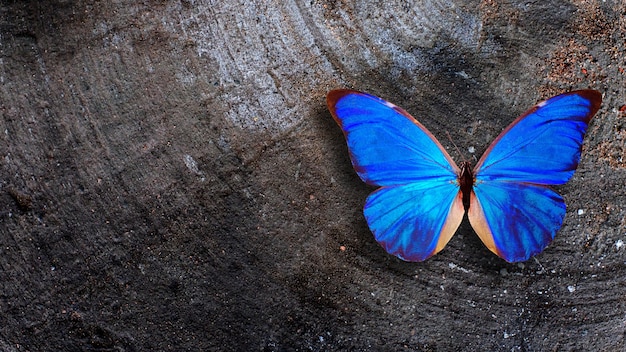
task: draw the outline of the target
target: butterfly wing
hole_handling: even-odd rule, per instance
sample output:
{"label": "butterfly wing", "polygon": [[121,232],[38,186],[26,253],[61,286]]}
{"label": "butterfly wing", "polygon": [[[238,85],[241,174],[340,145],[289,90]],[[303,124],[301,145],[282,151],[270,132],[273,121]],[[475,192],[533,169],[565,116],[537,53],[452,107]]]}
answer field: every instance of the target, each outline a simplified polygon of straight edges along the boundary
{"label": "butterfly wing", "polygon": [[452,181],[431,180],[416,182],[399,186],[389,186],[378,189],[367,198],[364,208],[364,214],[368,224],[377,241],[387,252],[405,261],[422,261],[442,250],[456,231],[463,218],[464,210],[462,199],[462,194]]}
{"label": "butterfly wing", "polygon": [[408,261],[422,261],[442,249],[458,228],[464,213],[457,177],[459,169],[437,140],[416,120],[402,109],[377,97],[351,90],[335,90],[328,93],[327,101],[330,112],[343,131],[346,139],[353,167],[361,179],[368,184],[382,187],[369,196],[364,207],[364,215],[377,241],[391,254]]}
{"label": "butterfly wing", "polygon": [[474,186],[470,197],[469,220],[477,234],[489,249],[509,262],[523,261],[540,252],[552,241],[565,216],[565,204],[561,196],[548,186],[564,184],[571,178],[579,162],[583,139],[589,122],[601,105],[601,93],[591,90],[582,90],[559,95],[538,104],[519,117],[498,136],[474,168]]}

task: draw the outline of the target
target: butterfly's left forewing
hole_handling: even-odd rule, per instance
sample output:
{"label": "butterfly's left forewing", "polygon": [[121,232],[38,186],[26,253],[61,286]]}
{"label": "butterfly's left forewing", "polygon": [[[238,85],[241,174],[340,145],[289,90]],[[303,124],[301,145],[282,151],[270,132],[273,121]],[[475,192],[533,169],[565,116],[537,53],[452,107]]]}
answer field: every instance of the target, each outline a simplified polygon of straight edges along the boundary
{"label": "butterfly's left forewing", "polygon": [[537,105],[518,118],[497,137],[474,168],[475,179],[468,212],[470,223],[487,247],[502,258],[510,262],[523,261],[540,252],[552,241],[565,216],[565,204],[561,196],[548,186],[566,183],[574,172],[579,162],[583,138],[590,120],[600,107],[601,95],[598,91],[584,90],[559,95]]}
{"label": "butterfly's left forewing", "polygon": [[456,231],[463,217],[462,198],[457,180],[459,169],[429,131],[402,109],[381,99],[364,93],[348,90],[334,90],[327,95],[328,108],[344,132],[353,166],[360,178],[368,184],[382,187],[369,196],[364,207],[364,213],[369,226],[377,241],[391,254],[408,261],[421,261],[441,250]]}
{"label": "butterfly's left forewing", "polygon": [[436,178],[454,181],[460,170],[428,130],[405,111],[394,105],[377,97],[365,93],[349,90],[333,90],[326,95],[329,110],[343,131],[345,136],[353,166],[361,179],[368,184],[378,186],[397,185]]}

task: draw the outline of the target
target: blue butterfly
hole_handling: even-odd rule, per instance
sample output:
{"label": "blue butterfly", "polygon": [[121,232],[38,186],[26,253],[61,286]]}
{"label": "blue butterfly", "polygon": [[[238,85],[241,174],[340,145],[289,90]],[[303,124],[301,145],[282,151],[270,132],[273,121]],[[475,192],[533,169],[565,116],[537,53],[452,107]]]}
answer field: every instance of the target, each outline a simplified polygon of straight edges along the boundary
{"label": "blue butterfly", "polygon": [[471,225],[487,248],[508,262],[524,261],[541,252],[554,238],[564,219],[566,208],[563,198],[549,186],[565,184],[572,176],[579,162],[583,139],[590,120],[600,107],[602,94],[593,90],[579,90],[556,96],[538,104],[513,121],[495,140],[472,169],[469,162],[463,162],[458,167],[436,138],[418,121],[402,109],[378,97],[352,90],[333,90],[327,94],[328,108],[345,135],[353,167],[361,179],[368,184],[381,187],[368,196],[364,208],[365,218],[376,239],[387,252],[406,261],[423,261],[443,249],[458,228],[466,211]]}

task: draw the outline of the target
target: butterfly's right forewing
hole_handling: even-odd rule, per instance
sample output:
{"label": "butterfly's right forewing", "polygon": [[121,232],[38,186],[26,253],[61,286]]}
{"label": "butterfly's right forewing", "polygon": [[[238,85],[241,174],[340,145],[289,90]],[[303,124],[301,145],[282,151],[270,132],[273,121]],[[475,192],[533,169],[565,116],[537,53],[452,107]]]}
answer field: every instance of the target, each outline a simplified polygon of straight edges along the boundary
{"label": "butterfly's right forewing", "polygon": [[561,196],[548,186],[566,183],[573,174],[579,162],[583,138],[589,122],[600,106],[601,96],[599,92],[591,90],[582,90],[559,95],[537,105],[518,118],[497,137],[474,168],[475,181],[471,195],[468,217],[473,227],[486,246],[502,258],[510,262],[523,261],[540,252],[550,243],[561,226],[565,215],[565,204]]}

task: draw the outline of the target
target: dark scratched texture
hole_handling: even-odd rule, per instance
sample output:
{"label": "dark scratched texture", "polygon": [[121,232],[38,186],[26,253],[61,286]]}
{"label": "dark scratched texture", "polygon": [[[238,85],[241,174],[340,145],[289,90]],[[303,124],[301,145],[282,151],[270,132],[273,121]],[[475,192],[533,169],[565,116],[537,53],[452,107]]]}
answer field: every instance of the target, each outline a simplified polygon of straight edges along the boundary
{"label": "dark scratched texture", "polygon": [[[623,351],[626,347],[626,110],[626,5],[621,1],[584,0],[514,1],[475,0],[377,1],[257,0],[99,1],[2,1],[0,11],[0,351]],[[541,99],[572,89],[593,88],[604,93],[604,103],[589,127],[579,168],[570,183],[558,189],[569,205],[565,223],[554,241],[543,253],[523,264],[508,264],[487,251],[465,221],[445,250],[424,263],[405,263],[385,253],[372,238],[360,210],[370,188],[362,184],[351,168],[343,136],[325,107],[325,95],[330,89],[346,87],[370,92],[405,108],[423,123],[458,160],[475,160],[515,117]]]}

